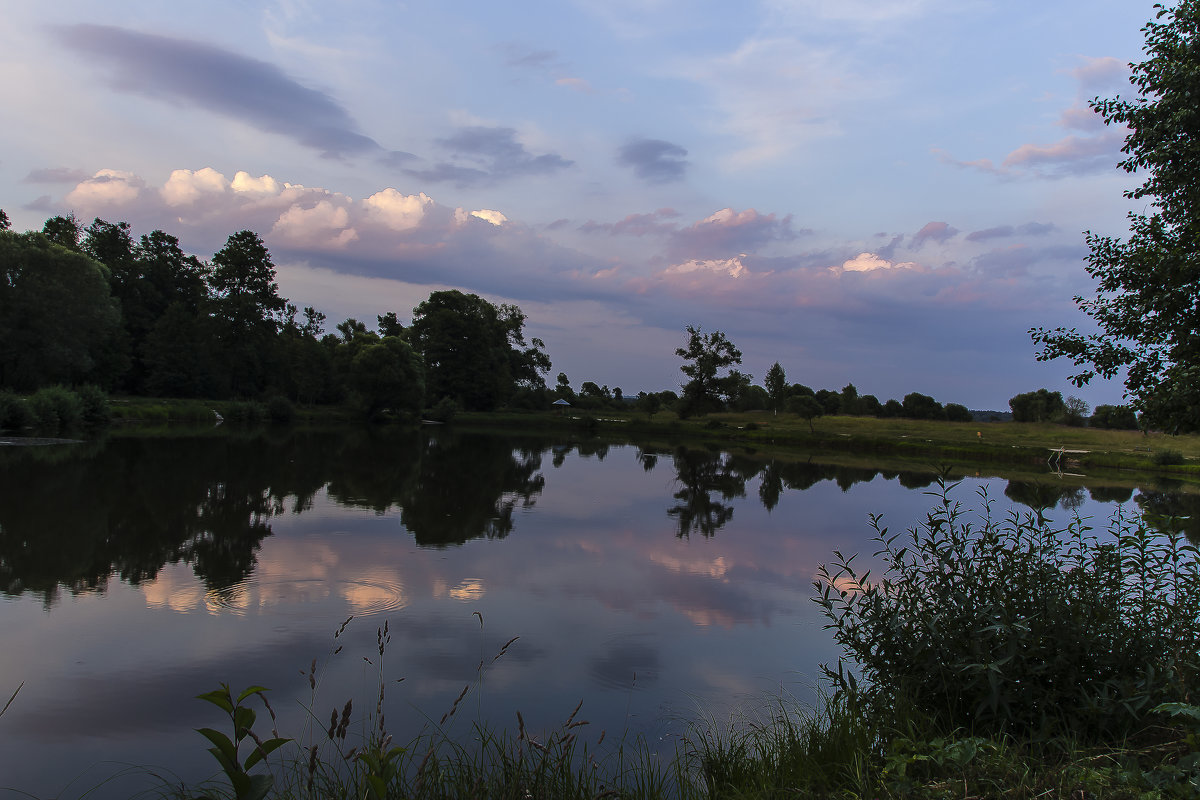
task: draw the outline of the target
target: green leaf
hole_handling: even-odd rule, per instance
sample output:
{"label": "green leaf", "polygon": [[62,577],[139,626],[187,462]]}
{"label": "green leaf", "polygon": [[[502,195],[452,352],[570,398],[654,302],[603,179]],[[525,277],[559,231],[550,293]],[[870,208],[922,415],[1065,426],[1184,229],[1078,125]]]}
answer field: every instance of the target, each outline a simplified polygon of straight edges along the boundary
{"label": "green leaf", "polygon": [[247,688],[240,693],[237,699],[239,704],[249,696],[267,691],[266,687],[255,685]]}
{"label": "green leaf", "polygon": [[268,755],[276,750],[283,745],[293,740],[289,738],[273,738],[263,742],[261,746],[256,746],[246,760],[244,766],[247,771],[253,766]]}
{"label": "green leaf", "polygon": [[216,746],[211,750],[228,772],[230,767],[237,771],[236,756],[236,748],[225,734],[210,728],[201,728],[196,730]]}
{"label": "green leaf", "polygon": [[238,800],[263,800],[269,792],[273,784],[273,777],[269,774],[260,774],[249,776],[249,785],[248,790],[244,793],[239,793]]}
{"label": "green leaf", "polygon": [[221,690],[215,690],[196,696],[196,698],[213,704],[221,708],[228,713],[232,713],[234,707],[231,701],[229,691],[226,687]]}

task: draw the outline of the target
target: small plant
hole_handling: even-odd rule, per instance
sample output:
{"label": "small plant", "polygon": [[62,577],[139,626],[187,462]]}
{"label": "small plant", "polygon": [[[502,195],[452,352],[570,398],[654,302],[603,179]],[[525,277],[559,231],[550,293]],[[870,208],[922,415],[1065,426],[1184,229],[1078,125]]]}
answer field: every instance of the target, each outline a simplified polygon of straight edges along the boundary
{"label": "small plant", "polygon": [[[236,800],[262,800],[272,788],[274,780],[272,774],[250,774],[249,770],[271,753],[292,739],[276,737],[263,741],[253,730],[256,715],[252,709],[241,703],[255,694],[260,697],[273,718],[274,714],[264,695],[266,688],[259,686],[251,686],[242,691],[235,700],[227,684],[222,683],[220,688],[196,697],[222,709],[229,716],[233,729],[233,739],[212,728],[196,729],[215,746],[209,749],[230,781]],[[254,748],[244,760],[240,760],[239,750],[243,741],[248,737],[254,742]]]}

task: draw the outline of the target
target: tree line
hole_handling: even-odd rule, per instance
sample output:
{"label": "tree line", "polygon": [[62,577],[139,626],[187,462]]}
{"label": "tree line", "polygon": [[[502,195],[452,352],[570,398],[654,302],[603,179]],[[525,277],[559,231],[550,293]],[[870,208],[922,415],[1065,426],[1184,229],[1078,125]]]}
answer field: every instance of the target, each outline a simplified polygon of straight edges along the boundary
{"label": "tree line", "polygon": [[544,389],[550,362],[542,340],[524,338],[525,315],[518,308],[454,290],[434,292],[413,310],[408,328],[393,311],[378,316],[374,327],[351,317],[325,332],[326,315],[311,306],[301,310],[279,294],[275,266],[267,248],[255,232],[235,232],[208,262],[183,252],[177,238],[159,229],[135,238],[127,222],[113,223],[97,218],[85,228],[72,215],[49,218],[41,231],[14,232],[0,210],[0,390],[31,392],[50,385],[94,385],[119,394],[220,399],[281,397],[299,404],[352,403],[369,417],[388,411],[414,412],[433,405],[484,411],[505,405],[522,392]]}

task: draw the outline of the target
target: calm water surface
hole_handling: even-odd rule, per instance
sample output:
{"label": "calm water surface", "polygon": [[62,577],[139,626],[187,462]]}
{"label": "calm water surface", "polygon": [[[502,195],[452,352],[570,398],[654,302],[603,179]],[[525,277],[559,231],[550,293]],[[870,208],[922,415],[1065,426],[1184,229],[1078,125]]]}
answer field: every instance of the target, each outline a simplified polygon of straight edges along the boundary
{"label": "calm water surface", "polygon": [[[787,694],[810,700],[819,664],[838,657],[811,597],[814,572],[834,551],[872,553],[867,514],[882,513],[894,528],[907,527],[929,507],[930,475],[771,462],[705,450],[648,451],[634,446],[474,434],[445,430],[412,432],[211,432],[156,438],[119,437],[80,445],[0,449],[0,705],[22,681],[24,686],[0,723],[0,786],[44,796],[125,796],[149,781],[144,768],[192,784],[215,771],[196,727],[222,725],[214,709],[192,698],[223,683],[268,685],[283,736],[302,734],[308,709],[323,722],[353,696],[358,710],[373,710],[378,686],[377,631],[386,621],[392,638],[384,657],[388,728],[400,741],[437,722],[465,686],[473,687],[447,728],[466,737],[475,721],[513,729],[520,710],[529,728],[546,729],[563,720],[581,699],[592,733],[639,735],[670,752],[689,720],[727,714]],[[1050,475],[1037,484],[967,478],[956,495],[968,503],[985,482],[1001,510],[1033,504],[1105,519],[1132,489],[1067,489]],[[1134,500],[1169,505],[1173,496],[1146,489]],[[311,692],[307,675],[315,659],[318,690]],[[512,637],[519,637],[499,660],[491,659]]]}

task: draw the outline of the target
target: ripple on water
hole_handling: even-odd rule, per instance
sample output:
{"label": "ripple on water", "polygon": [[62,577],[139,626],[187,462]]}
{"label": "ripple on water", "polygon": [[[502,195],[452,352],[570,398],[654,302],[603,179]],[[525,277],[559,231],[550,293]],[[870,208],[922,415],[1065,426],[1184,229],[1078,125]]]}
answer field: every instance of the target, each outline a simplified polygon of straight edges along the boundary
{"label": "ripple on water", "polygon": [[210,613],[230,613],[243,615],[268,611],[272,616],[288,618],[312,617],[315,605],[329,608],[321,614],[335,616],[347,612],[361,617],[388,613],[404,609],[408,603],[402,582],[383,578],[340,579],[312,578],[293,579],[271,577],[264,579],[252,576],[228,587],[209,590],[205,597],[205,605]]}

